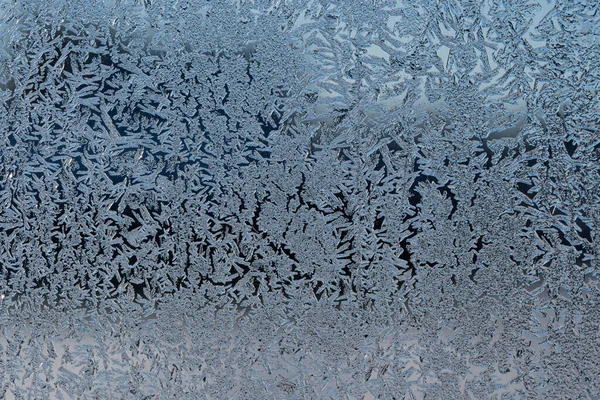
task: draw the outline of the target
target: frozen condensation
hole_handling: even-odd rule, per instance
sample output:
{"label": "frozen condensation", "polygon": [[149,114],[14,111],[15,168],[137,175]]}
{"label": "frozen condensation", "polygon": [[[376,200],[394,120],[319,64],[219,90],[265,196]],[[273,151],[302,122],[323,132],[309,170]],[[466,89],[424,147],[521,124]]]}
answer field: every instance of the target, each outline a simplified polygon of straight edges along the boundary
{"label": "frozen condensation", "polygon": [[600,399],[600,278],[598,267],[600,208],[600,10],[596,1],[398,0],[391,1],[276,0],[2,0],[0,8],[0,398],[15,399]]}

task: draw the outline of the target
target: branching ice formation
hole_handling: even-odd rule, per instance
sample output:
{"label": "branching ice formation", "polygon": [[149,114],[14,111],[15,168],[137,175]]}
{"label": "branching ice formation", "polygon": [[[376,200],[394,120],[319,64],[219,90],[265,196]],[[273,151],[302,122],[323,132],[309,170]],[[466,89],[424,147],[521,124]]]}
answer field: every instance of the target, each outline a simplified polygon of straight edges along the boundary
{"label": "branching ice formation", "polygon": [[600,193],[599,85],[600,15],[595,1],[332,1],[328,0],[134,1],[35,0],[0,3],[0,398],[262,399],[593,398],[600,396],[598,236]]}

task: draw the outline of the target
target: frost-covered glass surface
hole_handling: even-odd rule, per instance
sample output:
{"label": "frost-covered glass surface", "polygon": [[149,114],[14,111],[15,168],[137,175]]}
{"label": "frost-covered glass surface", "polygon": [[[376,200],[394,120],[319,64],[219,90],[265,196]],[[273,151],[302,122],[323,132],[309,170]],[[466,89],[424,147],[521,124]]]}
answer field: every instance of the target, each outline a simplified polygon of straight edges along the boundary
{"label": "frost-covered glass surface", "polygon": [[0,398],[14,399],[600,399],[600,280],[598,268],[600,209],[600,11],[597,1],[405,0],[336,1],[330,0],[33,0],[0,1]]}

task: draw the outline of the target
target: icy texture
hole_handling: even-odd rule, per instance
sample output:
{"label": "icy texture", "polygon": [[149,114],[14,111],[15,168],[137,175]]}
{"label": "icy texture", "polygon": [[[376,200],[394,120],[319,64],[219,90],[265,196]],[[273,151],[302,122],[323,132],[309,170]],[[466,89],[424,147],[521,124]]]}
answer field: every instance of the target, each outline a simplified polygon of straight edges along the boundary
{"label": "icy texture", "polygon": [[597,267],[600,215],[600,11],[596,1],[333,1],[243,0],[221,1],[7,1],[0,3],[0,397],[10,399],[90,398],[113,399],[369,399],[600,398],[600,278]]}

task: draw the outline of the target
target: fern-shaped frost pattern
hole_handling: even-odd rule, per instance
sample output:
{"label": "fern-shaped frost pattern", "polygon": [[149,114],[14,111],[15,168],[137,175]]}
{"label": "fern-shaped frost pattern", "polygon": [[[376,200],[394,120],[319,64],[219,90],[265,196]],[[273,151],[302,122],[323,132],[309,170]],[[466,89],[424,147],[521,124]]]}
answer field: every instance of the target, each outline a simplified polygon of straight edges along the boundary
{"label": "fern-shaped frost pattern", "polygon": [[597,357],[599,280],[597,270],[600,142],[598,138],[598,9],[591,1],[382,1],[356,2],[273,0],[208,1],[6,1],[0,8],[0,269],[0,392],[4,398],[257,398],[595,398],[599,396]]}

